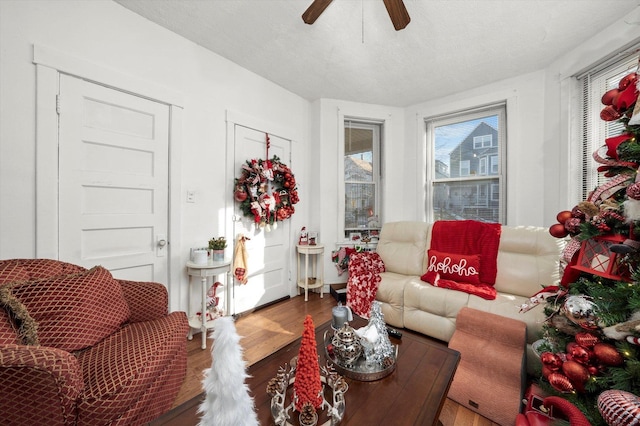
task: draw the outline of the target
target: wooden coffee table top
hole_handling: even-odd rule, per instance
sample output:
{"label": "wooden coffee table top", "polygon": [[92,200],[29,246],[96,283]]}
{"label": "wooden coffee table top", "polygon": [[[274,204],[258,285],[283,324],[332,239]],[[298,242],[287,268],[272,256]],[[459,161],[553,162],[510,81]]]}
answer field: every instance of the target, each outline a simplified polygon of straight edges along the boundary
{"label": "wooden coffee table top", "polygon": [[[400,340],[391,338],[392,344],[399,346],[395,372],[384,378],[376,381],[364,382],[346,378],[349,388],[345,395],[346,409],[341,425],[437,425],[439,416],[460,358],[459,352],[433,342],[421,335],[402,329],[403,336]],[[267,382],[276,375],[278,368],[297,356],[301,339],[299,339],[253,365],[247,370],[250,377],[247,382],[255,401],[258,416],[261,425],[274,425],[270,409],[271,398],[266,394]],[[326,362],[323,341],[324,332],[330,328],[330,321],[316,328],[316,338],[321,367]],[[356,318],[351,324],[355,329],[368,324],[364,319]],[[290,423],[297,424],[297,413],[293,413]]]}

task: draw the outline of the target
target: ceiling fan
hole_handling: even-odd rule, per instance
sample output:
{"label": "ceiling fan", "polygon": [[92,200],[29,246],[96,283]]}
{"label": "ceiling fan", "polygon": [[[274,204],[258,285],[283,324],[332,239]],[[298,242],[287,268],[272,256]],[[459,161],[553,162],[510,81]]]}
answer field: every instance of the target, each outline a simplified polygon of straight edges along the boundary
{"label": "ceiling fan", "polygon": [[[396,31],[404,29],[409,23],[411,19],[402,0],[383,0],[388,13]],[[333,0],[314,0],[312,3],[303,14],[302,17],[303,21],[308,24],[313,24]]]}

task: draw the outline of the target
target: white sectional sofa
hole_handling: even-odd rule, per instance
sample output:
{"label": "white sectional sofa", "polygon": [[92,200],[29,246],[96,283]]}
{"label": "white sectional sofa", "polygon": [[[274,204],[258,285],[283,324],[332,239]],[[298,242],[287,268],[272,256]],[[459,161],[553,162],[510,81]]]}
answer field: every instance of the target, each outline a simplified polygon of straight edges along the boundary
{"label": "white sectional sofa", "polygon": [[386,223],[381,230],[377,251],[386,266],[375,298],[381,303],[385,320],[389,325],[413,330],[448,343],[455,330],[456,317],[461,307],[468,307],[523,321],[527,324],[527,370],[532,375],[539,363],[531,348],[531,344],[540,338],[540,334],[545,317],[542,305],[523,313],[519,313],[519,306],[544,287],[558,284],[560,277],[559,263],[565,241],[551,236],[546,228],[502,226],[497,262],[497,273],[495,285],[497,299],[489,300],[460,291],[432,286],[419,278],[427,269],[427,252],[431,240],[432,224],[406,221]]}

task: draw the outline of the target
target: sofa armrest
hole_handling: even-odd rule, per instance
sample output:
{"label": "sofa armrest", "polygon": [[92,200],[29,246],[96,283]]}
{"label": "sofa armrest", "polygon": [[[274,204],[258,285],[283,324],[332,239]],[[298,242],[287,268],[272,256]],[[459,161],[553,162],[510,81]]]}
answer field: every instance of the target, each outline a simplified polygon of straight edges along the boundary
{"label": "sofa armrest", "polygon": [[75,424],[77,415],[77,401],[84,390],[84,386],[78,362],[75,356],[62,350],[41,346],[27,346],[14,344],[0,345],[0,409],[3,421],[9,424]]}
{"label": "sofa armrest", "polygon": [[122,287],[124,297],[129,306],[130,312],[129,322],[137,322],[157,319],[167,315],[168,311],[168,292],[165,286],[159,283],[153,282],[143,282],[123,280],[118,280]]}

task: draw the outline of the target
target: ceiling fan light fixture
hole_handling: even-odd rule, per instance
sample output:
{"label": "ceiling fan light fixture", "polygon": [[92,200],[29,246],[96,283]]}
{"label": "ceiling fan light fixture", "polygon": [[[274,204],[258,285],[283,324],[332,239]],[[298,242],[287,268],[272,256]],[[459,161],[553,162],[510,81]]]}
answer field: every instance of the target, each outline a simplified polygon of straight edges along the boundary
{"label": "ceiling fan light fixture", "polygon": [[[396,31],[402,30],[409,24],[411,20],[404,4],[403,0],[383,0],[390,18]],[[314,0],[304,13],[302,14],[302,18],[305,23],[310,25],[313,24],[324,11],[332,2],[332,0]]]}
{"label": "ceiling fan light fixture", "polygon": [[383,0],[388,13],[396,31],[402,30],[409,24],[411,20],[407,10],[404,4],[403,0]]}
{"label": "ceiling fan light fixture", "polygon": [[305,23],[310,25],[313,24],[329,5],[331,4],[332,0],[314,0],[304,13],[303,12],[302,18]]}

